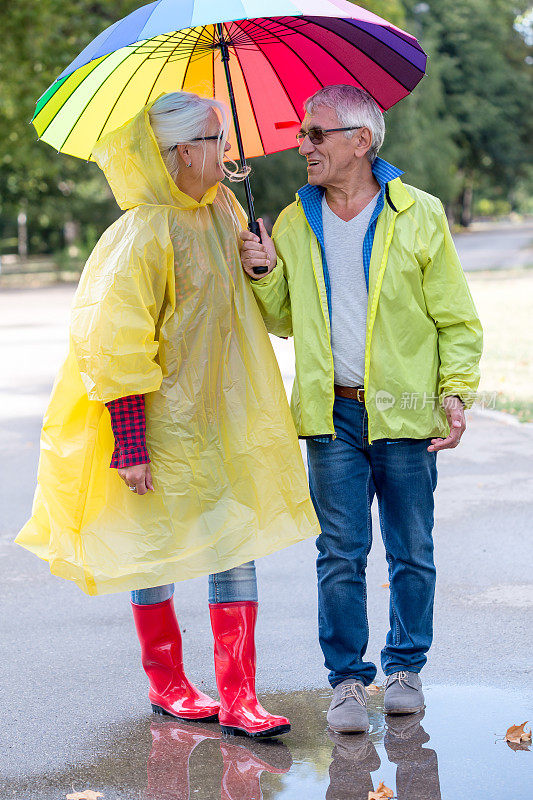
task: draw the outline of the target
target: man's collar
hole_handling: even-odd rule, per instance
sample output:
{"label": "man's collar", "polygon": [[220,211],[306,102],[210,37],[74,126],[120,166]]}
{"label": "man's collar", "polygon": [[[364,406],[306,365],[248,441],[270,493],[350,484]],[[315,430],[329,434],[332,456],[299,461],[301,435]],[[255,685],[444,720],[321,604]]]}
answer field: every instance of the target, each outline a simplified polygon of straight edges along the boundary
{"label": "man's collar", "polygon": [[388,182],[404,174],[404,171],[396,167],[383,159],[379,157],[376,157],[372,165],[372,171],[374,176],[382,188],[383,189]]}
{"label": "man's collar", "polygon": [[[380,185],[382,195],[387,194],[387,202],[397,212],[402,212],[414,203],[414,199],[399,177],[404,172],[383,159],[377,157],[372,166],[373,174]],[[310,211],[320,205],[325,191],[324,187],[307,184],[296,193],[296,199],[301,201],[308,219]]]}
{"label": "man's collar", "polygon": [[313,185],[307,183],[299,189],[295,196],[300,198],[303,202],[320,201],[325,191],[324,187],[321,186]]}
{"label": "man's collar", "polygon": [[[372,171],[382,190],[384,190],[387,183],[403,174],[405,172],[379,157],[376,157],[372,165]],[[314,200],[321,200],[325,191],[324,187],[308,184],[306,184],[298,190],[297,194],[301,199],[310,201]]]}

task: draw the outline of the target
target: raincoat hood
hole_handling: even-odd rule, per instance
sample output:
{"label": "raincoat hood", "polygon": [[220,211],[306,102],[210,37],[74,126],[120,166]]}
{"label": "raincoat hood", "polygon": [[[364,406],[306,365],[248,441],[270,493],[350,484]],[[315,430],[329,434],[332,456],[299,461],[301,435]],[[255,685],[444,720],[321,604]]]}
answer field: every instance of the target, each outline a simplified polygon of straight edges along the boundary
{"label": "raincoat hood", "polygon": [[97,142],[91,157],[103,171],[119,206],[124,211],[140,205],[170,205],[186,210],[192,210],[213,203],[218,191],[218,184],[210,188],[198,202],[177,187],[165,165],[158,146],[156,138],[150,123],[149,112],[155,100],[148,104],[134,117],[120,128],[111,132]]}

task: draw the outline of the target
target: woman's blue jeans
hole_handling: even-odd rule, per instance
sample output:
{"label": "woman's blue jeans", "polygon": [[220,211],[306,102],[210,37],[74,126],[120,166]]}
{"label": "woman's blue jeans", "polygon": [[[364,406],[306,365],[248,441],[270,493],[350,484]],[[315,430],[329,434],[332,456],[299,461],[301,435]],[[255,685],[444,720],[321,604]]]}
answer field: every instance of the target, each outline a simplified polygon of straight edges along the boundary
{"label": "woman's blue jeans", "polygon": [[381,657],[381,665],[386,676],[402,669],[418,673],[426,662],[426,654],[431,645],[435,573],[433,554],[434,492],[437,481],[436,453],[426,451],[431,439],[380,439],[368,444],[368,421],[365,405],[355,400],[337,397],[334,406],[334,422],[337,438],[327,444],[307,439],[307,447],[311,495],[321,527],[317,543],[319,553],[317,561],[319,603],[319,636],[331,685],[335,686],[346,678],[355,678],[367,685],[374,681],[377,669],[372,662],[364,660],[368,639],[366,564],[372,541],[371,503],[377,495],[381,531],[387,557],[390,586],[390,628]]}
{"label": "woman's blue jeans", "polygon": [[[209,604],[219,603],[253,601],[257,602],[258,596],[255,563],[252,561],[223,572],[209,575]],[[172,597],[174,590],[174,584],[167,585],[131,591],[131,601],[136,604],[145,605],[162,602]]]}

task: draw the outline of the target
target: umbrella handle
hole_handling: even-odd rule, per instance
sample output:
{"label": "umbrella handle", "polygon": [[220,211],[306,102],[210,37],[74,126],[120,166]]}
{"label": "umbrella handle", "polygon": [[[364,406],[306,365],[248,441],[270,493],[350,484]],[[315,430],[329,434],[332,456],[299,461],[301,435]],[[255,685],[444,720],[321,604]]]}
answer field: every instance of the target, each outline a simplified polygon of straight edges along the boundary
{"label": "umbrella handle", "polygon": [[[249,222],[248,230],[258,236],[261,242],[261,237],[259,225],[257,221],[254,219]],[[256,274],[265,274],[268,270],[268,266],[259,266],[257,267],[253,267],[253,272]]]}

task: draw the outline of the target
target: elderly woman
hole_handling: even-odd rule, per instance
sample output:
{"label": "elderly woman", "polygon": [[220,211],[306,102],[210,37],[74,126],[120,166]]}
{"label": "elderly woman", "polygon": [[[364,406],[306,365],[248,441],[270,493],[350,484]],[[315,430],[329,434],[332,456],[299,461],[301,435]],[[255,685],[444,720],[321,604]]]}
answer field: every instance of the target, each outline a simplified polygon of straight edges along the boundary
{"label": "elderly woman", "polygon": [[[103,234],[86,265],[73,303],[69,354],[56,381],[44,420],[38,482],[32,516],[15,541],[49,562],[53,574],[72,580],[90,595],[129,590],[153,711],[191,720],[219,717],[223,730],[264,737],[289,731],[289,720],[268,714],[255,697],[255,630],[257,594],[254,560],[319,532],[308,492],[303,462],[271,344],[248,281],[240,266],[238,233],[247,222],[234,194],[219,181],[243,179],[244,173],[223,163],[230,120],[223,104],[185,92],[164,95],[98,144],[93,156],[103,170],[119,204],[126,213]],[[180,633],[173,606],[174,582],[209,574],[210,615],[215,642],[215,668],[220,704],[199,691],[184,674]]]}

